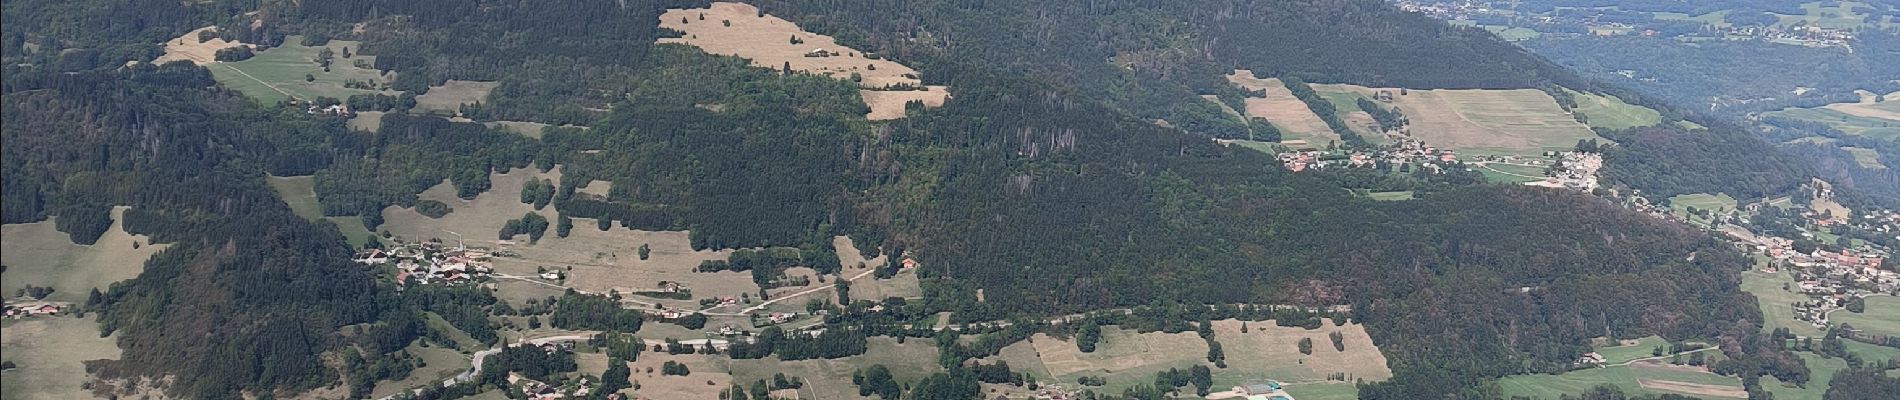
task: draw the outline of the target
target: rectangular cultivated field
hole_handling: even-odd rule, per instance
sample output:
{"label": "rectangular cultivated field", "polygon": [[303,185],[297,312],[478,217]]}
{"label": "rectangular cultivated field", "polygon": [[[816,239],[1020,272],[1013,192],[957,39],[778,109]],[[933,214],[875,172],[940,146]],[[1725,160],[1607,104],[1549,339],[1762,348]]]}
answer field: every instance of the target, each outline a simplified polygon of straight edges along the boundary
{"label": "rectangular cultivated field", "polygon": [[1871,335],[1900,336],[1900,299],[1892,296],[1873,296],[1865,299],[1866,308],[1863,313],[1855,313],[1844,310],[1836,311],[1828,315],[1831,323],[1851,325]]}
{"label": "rectangular cultivated field", "polygon": [[713,2],[706,8],[668,10],[660,16],[660,27],[681,32],[681,37],[659,39],[658,43],[679,43],[697,47],[708,53],[746,58],[756,67],[778,70],[788,69],[840,79],[853,79],[862,88],[860,92],[870,109],[867,119],[877,120],[901,118],[905,115],[905,102],[920,101],[927,106],[941,106],[951,94],[945,86],[927,86],[928,90],[916,91],[908,88],[924,87],[917,71],[905,65],[838,44],[832,37],[803,30],[796,24],[762,12],[752,5],[729,2]]}
{"label": "rectangular cultivated field", "polygon": [[1533,89],[1489,90],[1412,90],[1366,88],[1348,85],[1315,85],[1332,89],[1351,89],[1368,96],[1382,89],[1396,94],[1391,104],[1399,108],[1410,122],[1410,130],[1414,136],[1430,145],[1462,151],[1479,151],[1516,154],[1539,154],[1545,150],[1571,150],[1580,139],[1595,139],[1607,142],[1559,107],[1549,94]]}
{"label": "rectangular cultivated field", "polygon": [[[1274,326],[1271,321],[1247,322],[1247,333],[1241,333],[1242,322],[1234,320],[1215,321],[1215,339],[1222,344],[1229,368],[1214,370],[1214,387],[1227,387],[1271,379],[1294,385],[1308,385],[1308,391],[1318,398],[1352,398],[1356,391],[1351,385],[1325,380],[1329,374],[1345,373],[1349,380],[1381,381],[1392,376],[1385,359],[1359,325],[1334,326],[1329,323],[1316,330]],[[1007,361],[1012,368],[1053,382],[1072,382],[1083,376],[1106,378],[1107,386],[1094,389],[1098,392],[1117,393],[1134,385],[1152,382],[1155,373],[1172,368],[1186,369],[1195,365],[1206,365],[1207,343],[1192,331],[1172,334],[1158,332],[1140,333],[1115,327],[1105,327],[1096,351],[1082,354],[1073,341],[1039,334],[1026,341],[1007,346],[997,356],[986,358],[983,362]],[[1302,338],[1314,340],[1313,355],[1299,353],[1298,344]],[[1344,351],[1336,350],[1328,338],[1333,331],[1343,334]]]}
{"label": "rectangular cultivated field", "polygon": [[1577,103],[1574,111],[1585,116],[1588,126],[1610,129],[1623,129],[1658,125],[1661,121],[1661,114],[1655,110],[1640,106],[1629,104],[1613,96],[1584,93],[1563,89],[1574,97]]}
{"label": "rectangular cultivated field", "polygon": [[0,398],[26,400],[51,400],[92,398],[91,393],[81,387],[90,378],[83,364],[87,360],[120,358],[120,350],[116,344],[116,337],[100,337],[98,325],[94,318],[75,318],[62,316],[0,321],[0,356],[18,366],[0,374]]}
{"label": "rectangular cultivated field", "polygon": [[1250,117],[1264,118],[1283,134],[1282,142],[1302,141],[1310,146],[1321,146],[1340,139],[1304,102],[1293,96],[1278,78],[1258,78],[1250,70],[1236,70],[1231,74],[1226,76],[1229,82],[1250,91],[1265,91],[1264,97],[1249,97],[1244,100],[1244,114]]}
{"label": "rectangular cultivated field", "polygon": [[124,212],[130,208],[121,206],[111,209],[112,221],[106,232],[92,245],[75,244],[67,233],[55,229],[56,217],[38,223],[8,224],[0,228],[0,260],[7,268],[0,276],[0,290],[9,295],[28,285],[55,288],[47,300],[84,303],[92,289],[106,290],[113,283],[138,277],[147,259],[171,245],[167,244],[152,244],[149,236],[128,234],[123,228]]}
{"label": "rectangular cultivated field", "polygon": [[[333,40],[323,46],[301,46],[299,35],[285,38],[284,44],[257,53],[250,59],[233,62],[218,62],[206,66],[220,84],[239,91],[263,103],[270,104],[290,98],[313,100],[320,96],[343,100],[354,94],[379,93],[373,90],[346,88],[345,81],[357,81],[383,83],[389,79],[373,69],[358,68],[354,65],[359,59],[373,64],[374,56],[354,55],[350,58],[343,58],[343,48],[355,53],[360,48],[358,42]],[[314,61],[320,51],[328,47],[335,55],[328,73]]]}

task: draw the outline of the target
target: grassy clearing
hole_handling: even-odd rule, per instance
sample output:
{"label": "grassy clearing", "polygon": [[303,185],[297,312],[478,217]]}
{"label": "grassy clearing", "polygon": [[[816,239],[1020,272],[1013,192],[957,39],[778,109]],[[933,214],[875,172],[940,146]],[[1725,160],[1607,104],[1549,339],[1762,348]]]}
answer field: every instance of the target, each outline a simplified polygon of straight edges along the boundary
{"label": "grassy clearing", "polygon": [[[735,381],[748,384],[759,379],[769,379],[776,373],[783,373],[790,377],[804,378],[806,385],[799,395],[809,399],[866,399],[857,395],[856,386],[851,383],[851,374],[860,368],[881,364],[889,369],[896,380],[902,383],[914,382],[930,374],[943,371],[937,363],[938,351],[929,339],[912,339],[901,345],[889,337],[868,338],[867,354],[833,360],[816,360],[782,361],[773,358],[754,360],[739,360],[722,358],[718,361]],[[693,398],[712,398],[708,395]]]}
{"label": "grassy clearing", "polygon": [[1660,112],[1645,107],[1629,104],[1613,96],[1591,94],[1562,89],[1574,96],[1578,104],[1573,111],[1584,115],[1587,119],[1587,124],[1592,127],[1611,129],[1622,129],[1652,126],[1662,123]]}
{"label": "grassy clearing", "polygon": [[1771,332],[1778,328],[1787,328],[1796,336],[1819,337],[1825,333],[1815,328],[1809,324],[1795,319],[1792,304],[1807,300],[1806,296],[1783,288],[1793,286],[1795,282],[1788,272],[1782,270],[1772,274],[1757,270],[1742,273],[1742,289],[1756,297],[1765,321],[1763,332]]}
{"label": "grassy clearing", "polygon": [[135,278],[142,272],[146,260],[171,244],[152,244],[149,236],[128,234],[123,228],[123,216],[128,207],[114,207],[111,212],[112,223],[94,245],[79,245],[72,242],[69,235],[56,229],[54,217],[42,222],[21,224],[7,224],[0,228],[0,262],[8,267],[0,277],[0,290],[9,295],[27,285],[52,287],[56,290],[47,300],[83,303],[92,289],[106,290],[112,283]]}
{"label": "grassy clearing", "polygon": [[348,129],[355,131],[370,132],[374,133],[379,131],[382,118],[386,112],[380,111],[358,111],[356,115],[348,120],[346,125]]}
{"label": "grassy clearing", "polygon": [[1852,155],[1856,163],[1863,168],[1874,169],[1883,169],[1887,167],[1879,161],[1879,154],[1877,150],[1869,148],[1848,147],[1841,148]]}
{"label": "grassy clearing", "polygon": [[1637,379],[1707,385],[1738,389],[1741,387],[1739,380],[1706,372],[1682,368],[1650,368],[1630,366],[1626,367],[1592,368],[1573,371],[1558,375],[1539,374],[1510,376],[1499,381],[1504,397],[1522,396],[1538,398],[1557,398],[1566,394],[1574,395],[1588,391],[1605,384],[1615,386],[1627,393],[1658,394],[1698,394],[1654,389],[1642,386]]}
{"label": "grassy clearing", "polygon": [[82,389],[81,385],[89,379],[82,361],[101,359],[118,359],[122,353],[116,344],[116,337],[100,337],[98,325],[94,318],[51,317],[0,321],[0,354],[6,360],[17,364],[18,368],[0,374],[0,398],[26,400],[92,398],[91,393]]}
{"label": "grassy clearing", "polygon": [[1283,387],[1286,392],[1296,398],[1302,400],[1358,400],[1357,388],[1354,384],[1345,382],[1336,382],[1334,383],[1321,383],[1291,384]]}
{"label": "grassy clearing", "polygon": [[1393,191],[1391,192],[1372,192],[1367,194],[1366,197],[1379,201],[1397,201],[1410,200],[1414,198],[1414,191]]}
{"label": "grassy clearing", "polygon": [[1282,142],[1304,141],[1310,146],[1323,146],[1330,142],[1339,141],[1338,135],[1303,102],[1291,94],[1280,80],[1276,78],[1259,79],[1250,70],[1236,70],[1231,74],[1226,76],[1229,82],[1248,90],[1266,92],[1265,97],[1249,97],[1244,100],[1244,114],[1250,117],[1264,118],[1282,133]]}
{"label": "grassy clearing", "polygon": [[500,83],[490,82],[448,80],[441,86],[431,86],[427,93],[416,97],[416,105],[414,109],[423,112],[452,115],[459,115],[460,107],[465,104],[476,104],[484,102],[488,95]]}
{"label": "grassy clearing", "polygon": [[361,247],[375,236],[370,232],[358,217],[350,216],[327,217],[322,215],[322,208],[314,192],[313,176],[285,177],[268,176],[267,183],[292,210],[297,215],[311,221],[327,221],[335,225],[353,247]]}
{"label": "grassy clearing", "polygon": [[1864,313],[1855,313],[1842,310],[1829,314],[1830,323],[1847,324],[1875,335],[1900,336],[1900,298],[1889,296],[1877,296],[1866,298],[1866,308]]}
{"label": "grassy clearing", "polygon": [[[346,100],[351,95],[379,92],[371,90],[346,88],[343,83],[350,80],[381,83],[387,81],[377,70],[354,67],[357,60],[374,63],[374,56],[354,55],[350,58],[342,58],[342,50],[347,47],[352,53],[359,49],[359,42],[334,40],[323,46],[301,46],[301,36],[291,36],[284,39],[284,44],[258,53],[253,58],[235,62],[219,62],[208,66],[214,77],[221,85],[237,90],[265,104],[270,104],[290,98],[313,100],[320,96]],[[335,55],[330,71],[326,72],[314,61],[319,51],[325,48],[331,49]],[[306,76],[314,77],[314,81],[306,80]]]}
{"label": "grassy clearing", "polygon": [[1735,210],[1738,204],[1737,200],[1726,194],[1718,194],[1712,195],[1704,193],[1680,195],[1670,198],[1670,207],[1672,212],[1681,215],[1686,213],[1689,207],[1693,207],[1699,210]]}
{"label": "grassy clearing", "polygon": [[1875,138],[1885,140],[1893,140],[1900,137],[1900,121],[1849,114],[1840,110],[1832,108],[1791,108],[1783,110],[1765,113],[1764,116],[1788,118],[1822,123],[1848,134]]}
{"label": "grassy clearing", "polygon": [[188,61],[201,65],[207,65],[215,63],[215,54],[220,50],[228,48],[249,45],[217,38],[202,42],[198,40],[200,34],[206,32],[217,32],[216,26],[207,26],[189,32],[179,37],[167,41],[163,44],[164,54],[155,59],[152,63],[160,65],[174,61]]}
{"label": "grassy clearing", "polygon": [[413,371],[407,379],[378,382],[370,397],[379,398],[395,394],[401,391],[441,382],[442,380],[466,370],[471,366],[470,360],[463,354],[454,350],[438,347],[423,347],[412,345],[405,350],[421,359],[425,365]]}
{"label": "grassy clearing", "polygon": [[1387,91],[1395,95],[1390,106],[1396,106],[1409,118],[1412,133],[1426,143],[1463,152],[1486,151],[1500,154],[1537,155],[1548,150],[1570,150],[1581,139],[1604,140],[1561,108],[1549,94],[1532,89],[1494,90],[1404,90],[1394,88],[1370,88],[1352,85],[1315,85],[1316,90],[1353,92],[1368,97],[1379,91]]}
{"label": "grassy clearing", "polygon": [[[1215,339],[1222,344],[1230,368],[1215,370],[1215,387],[1227,387],[1270,379],[1292,384],[1307,383],[1331,383],[1325,379],[1329,374],[1344,373],[1348,382],[1362,379],[1369,382],[1382,381],[1391,377],[1386,358],[1373,344],[1362,325],[1354,324],[1336,326],[1329,322],[1314,330],[1292,327],[1279,327],[1268,321],[1246,323],[1249,332],[1242,333],[1240,320],[1215,321]],[[1303,355],[1298,350],[1299,339],[1311,339],[1314,344],[1313,355]],[[1335,350],[1328,335],[1338,331],[1343,337],[1344,351]]]}
{"label": "grassy clearing", "polygon": [[1599,347],[1594,350],[1604,357],[1607,364],[1618,364],[1638,359],[1651,357],[1654,349],[1658,346],[1667,345],[1667,341],[1658,336],[1650,336],[1634,340],[1634,343],[1620,343],[1615,346]]}
{"label": "grassy clearing", "polygon": [[1490,25],[1489,24],[1481,27],[1491,32],[1499,38],[1506,41],[1520,41],[1534,39],[1542,35],[1541,33],[1533,29],[1521,27],[1514,27]]}

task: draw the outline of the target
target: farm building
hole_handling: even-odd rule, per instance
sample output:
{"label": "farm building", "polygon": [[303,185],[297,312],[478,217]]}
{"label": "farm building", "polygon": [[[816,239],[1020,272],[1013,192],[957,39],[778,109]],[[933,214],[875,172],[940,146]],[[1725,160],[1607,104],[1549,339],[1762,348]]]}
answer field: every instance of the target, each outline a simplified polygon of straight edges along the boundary
{"label": "farm building", "polygon": [[1247,385],[1234,387],[1232,391],[1242,394],[1243,396],[1266,395],[1277,393],[1281,388],[1280,382],[1269,380],[1264,383],[1249,384]]}

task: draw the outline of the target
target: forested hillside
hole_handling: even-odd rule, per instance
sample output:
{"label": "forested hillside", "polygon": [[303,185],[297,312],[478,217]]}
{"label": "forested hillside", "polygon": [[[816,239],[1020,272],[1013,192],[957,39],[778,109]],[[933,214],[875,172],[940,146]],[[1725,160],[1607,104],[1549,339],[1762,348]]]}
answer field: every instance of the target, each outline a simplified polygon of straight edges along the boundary
{"label": "forested hillside", "polygon": [[[64,221],[103,213],[109,205],[131,205],[124,227],[175,245],[147,263],[141,278],[113,287],[96,306],[106,310],[102,319],[104,333],[119,332],[124,359],[95,365],[104,376],[177,376],[174,392],[187,397],[226,397],[243,390],[310,390],[336,381],[337,373],[326,367],[318,355],[337,346],[332,336],[340,326],[377,320],[386,306],[371,276],[347,261],[352,251],[333,227],[316,225],[296,216],[263,184],[264,169],[281,157],[295,157],[300,141],[342,131],[337,121],[314,121],[293,110],[264,110],[238,95],[213,88],[209,74],[202,68],[179,62],[156,68],[148,64],[117,71],[45,75],[35,81],[9,76],[15,84],[3,98],[8,222],[52,212],[75,239],[89,241],[99,235],[91,216],[81,226]],[[49,208],[34,209],[34,198]]]}
{"label": "forested hillside", "polygon": [[[263,174],[313,175],[325,215],[360,216],[373,229],[388,205],[414,205],[418,193],[446,178],[465,199],[487,190],[491,171],[563,165],[564,180],[552,203],[559,212],[642,229],[690,230],[695,249],[795,245],[822,254],[835,234],[922,263],[923,310],[948,311],[955,322],[1041,316],[1147,304],[1274,303],[1324,306],[1349,304],[1390,358],[1394,379],[1360,387],[1363,399],[1403,399],[1495,396],[1493,377],[1566,369],[1600,336],[1715,340],[1752,368],[1738,373],[1805,381],[1805,368],[1755,341],[1761,316],[1735,283],[1750,261],[1697,231],[1627,211],[1587,194],[1484,185],[1474,172],[1291,174],[1266,154],[1207,140],[1248,130],[1195,94],[1234,94],[1218,77],[1237,67],[1317,81],[1420,87],[1593,87],[1482,32],[1449,27],[1372,1],[1034,2],[766,2],[764,8],[918,68],[927,82],[957,88],[947,104],[882,124],[864,120],[865,106],[848,81],[758,68],[679,45],[654,45],[657,2],[585,0],[517,2],[367,0],[343,2],[266,2],[258,15],[212,3],[164,26],[219,23],[238,36],[269,42],[293,34],[356,38],[409,96],[450,79],[500,81],[500,87],[473,117],[584,124],[583,128],[551,128],[536,140],[473,123],[391,111],[374,132],[347,132],[342,118],[251,102],[216,86],[204,68],[183,63],[116,67],[152,56],[108,57],[77,73],[24,61],[50,59],[48,52],[14,55],[14,39],[56,22],[37,16],[16,34],[10,1],[5,136],[6,222],[56,217],[76,241],[98,236],[102,210],[130,204],[127,228],[178,244],[103,297],[105,329],[120,332],[125,360],[98,364],[107,375],[178,376],[172,393],[189,398],[299,392],[347,378],[355,391],[366,376],[324,363],[328,354],[390,355],[419,335],[418,312],[481,316],[487,293],[393,292],[392,285],[348,264],[349,249],[333,228],[296,218],[263,184]],[[163,34],[140,31],[80,40],[77,34],[36,39],[133,47]],[[1350,194],[1365,188],[1415,191],[1417,200],[1381,203]],[[1799,173],[1774,169],[1740,184],[1767,193]],[[1676,156],[1637,137],[1628,156],[1641,160]],[[611,181],[607,196],[579,196],[570,182]],[[1697,148],[1726,149],[1746,136],[1707,135]],[[1667,186],[1674,180],[1631,177],[1633,187]],[[372,333],[345,338],[337,329],[357,323]],[[481,333],[485,319],[450,322]]]}

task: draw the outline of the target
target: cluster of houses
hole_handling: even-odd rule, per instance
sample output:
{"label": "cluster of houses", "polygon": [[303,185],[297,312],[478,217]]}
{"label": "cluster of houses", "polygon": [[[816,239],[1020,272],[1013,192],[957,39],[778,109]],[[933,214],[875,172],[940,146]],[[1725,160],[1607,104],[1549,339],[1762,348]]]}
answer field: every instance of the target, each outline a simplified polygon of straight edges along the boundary
{"label": "cluster of houses", "polygon": [[46,301],[26,301],[7,304],[4,305],[4,317],[16,319],[39,316],[55,315],[71,305],[71,303]]}
{"label": "cluster of houses", "polygon": [[1660,35],[1676,35],[1680,37],[1713,38],[1736,40],[1764,40],[1813,47],[1842,47],[1851,49],[1851,42],[1856,38],[1853,30],[1819,26],[1799,21],[1787,26],[1761,26],[1703,23],[1701,28],[1693,32],[1665,33],[1652,28],[1626,22],[1609,20],[1595,14],[1575,12],[1534,14],[1522,12],[1506,7],[1493,7],[1492,1],[1480,0],[1392,0],[1401,9],[1448,21],[1489,21],[1514,25],[1524,24],[1528,27],[1563,25],[1588,28],[1589,34],[1598,36],[1629,35],[1655,36]]}
{"label": "cluster of houses", "polygon": [[[507,380],[510,385],[521,388],[523,394],[530,400],[552,400],[570,398],[588,398],[596,383],[584,378],[577,380],[571,389],[552,385],[525,377],[517,373],[510,372]],[[622,398],[621,394],[615,393],[605,397],[611,400],[617,400]]]}
{"label": "cluster of houses", "polygon": [[[1600,154],[1596,153],[1574,152],[1555,152],[1551,154],[1552,160],[1548,165],[1550,173],[1545,179],[1524,183],[1531,186],[1574,189],[1588,192],[1598,187],[1598,171],[1603,167],[1603,160]],[[1543,165],[1546,163],[1538,162],[1529,165]]]}
{"label": "cluster of houses", "polygon": [[468,248],[458,245],[451,248],[434,241],[427,241],[418,243],[399,243],[392,249],[370,249],[359,252],[355,258],[356,262],[372,266],[381,266],[393,263],[397,271],[396,280],[400,282],[413,282],[417,284],[461,284],[484,280],[492,271],[493,253],[480,249]]}
{"label": "cluster of houses", "polygon": [[1785,247],[1767,247],[1767,253],[1777,261],[1771,265],[1787,267],[1797,281],[1797,291],[1807,296],[1808,300],[1794,305],[1796,318],[1824,330],[1828,324],[1827,314],[1844,307],[1851,301],[1872,295],[1900,293],[1900,273],[1880,269],[1882,262],[1888,255],[1886,251],[1871,247],[1833,252],[1818,250],[1804,254]]}
{"label": "cluster of houses", "polygon": [[1444,166],[1457,163],[1458,159],[1455,151],[1448,149],[1441,149],[1429,146],[1418,140],[1403,136],[1395,138],[1395,143],[1371,152],[1359,152],[1323,151],[1315,149],[1301,149],[1279,153],[1276,158],[1290,171],[1295,172],[1333,167],[1369,168],[1385,165],[1394,165],[1417,164],[1422,168],[1427,168],[1436,171]]}

